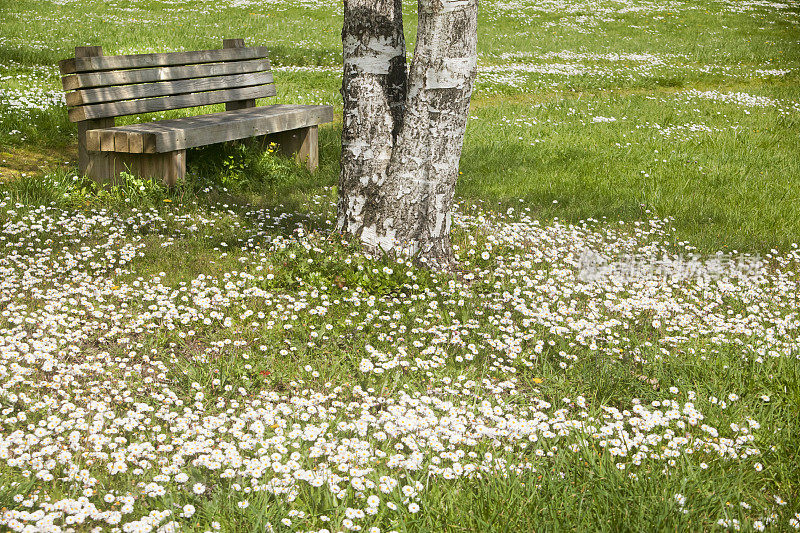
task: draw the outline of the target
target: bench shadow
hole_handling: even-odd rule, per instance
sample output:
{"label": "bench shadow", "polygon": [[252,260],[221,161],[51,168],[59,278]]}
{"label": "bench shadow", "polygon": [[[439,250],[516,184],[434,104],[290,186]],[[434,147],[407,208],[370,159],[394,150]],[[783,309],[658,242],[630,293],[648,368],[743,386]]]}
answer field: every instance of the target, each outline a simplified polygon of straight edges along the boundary
{"label": "bench shadow", "polygon": [[[301,226],[305,232],[327,232],[331,230],[331,222],[335,216],[335,187],[338,183],[340,144],[340,127],[325,127],[319,129],[319,169],[312,174],[302,165],[279,155],[271,155],[267,160],[270,165],[275,165],[278,171],[275,175],[263,174],[255,178],[247,175],[248,169],[236,166],[247,163],[247,158],[260,156],[263,152],[261,147],[240,148],[234,143],[215,144],[187,151],[187,165],[191,171],[186,177],[193,182],[196,196],[202,196],[204,202],[220,205],[228,204],[247,220],[269,235],[289,237]],[[225,185],[225,169],[239,172],[245,183]],[[206,172],[204,177],[196,172]]]}

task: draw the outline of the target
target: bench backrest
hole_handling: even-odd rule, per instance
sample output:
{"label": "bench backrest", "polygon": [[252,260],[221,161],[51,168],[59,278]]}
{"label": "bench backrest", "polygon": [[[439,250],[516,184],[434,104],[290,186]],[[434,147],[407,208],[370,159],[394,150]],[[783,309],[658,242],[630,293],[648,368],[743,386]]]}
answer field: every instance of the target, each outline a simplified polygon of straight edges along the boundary
{"label": "bench backrest", "polygon": [[62,84],[66,94],[69,120],[73,122],[186,108],[223,103],[228,103],[228,110],[254,106],[256,98],[274,96],[276,92],[265,47],[245,47],[241,39],[225,40],[223,49],[183,52],[104,56],[100,47],[82,47],[76,50],[76,57],[59,62],[62,75]]}

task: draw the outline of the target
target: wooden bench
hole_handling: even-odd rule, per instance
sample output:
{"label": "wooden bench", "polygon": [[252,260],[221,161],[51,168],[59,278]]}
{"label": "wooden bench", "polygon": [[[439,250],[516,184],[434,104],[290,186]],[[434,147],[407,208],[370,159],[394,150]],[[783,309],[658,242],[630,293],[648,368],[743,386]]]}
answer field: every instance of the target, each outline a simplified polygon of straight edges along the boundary
{"label": "wooden bench", "polygon": [[[103,56],[101,47],[77,47],[75,57],[59,62],[70,122],[78,122],[79,169],[85,175],[100,181],[113,180],[123,171],[142,177],[161,178],[170,187],[185,176],[187,148],[262,136],[269,142],[276,142],[284,154],[294,154],[313,171],[318,167],[318,125],[333,121],[332,107],[323,105],[273,105],[256,107],[256,99],[277,95],[265,47],[245,47],[242,39],[225,39],[222,49],[184,52],[110,56]],[[182,118],[115,127],[115,117],[195,107],[225,103],[226,111]]]}

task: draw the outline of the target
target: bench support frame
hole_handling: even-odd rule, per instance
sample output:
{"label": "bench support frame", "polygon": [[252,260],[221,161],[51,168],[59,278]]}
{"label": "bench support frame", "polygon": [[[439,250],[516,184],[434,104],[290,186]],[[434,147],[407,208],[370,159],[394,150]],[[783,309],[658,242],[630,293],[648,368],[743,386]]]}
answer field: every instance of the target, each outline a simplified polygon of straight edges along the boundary
{"label": "bench support frame", "polygon": [[162,179],[164,184],[171,187],[175,186],[179,181],[184,179],[186,170],[186,150],[180,150],[169,152],[152,154],[142,153],[101,152],[102,155],[106,155],[107,159],[103,175],[91,175],[92,179],[115,183],[119,180],[120,174],[124,172],[140,178],[155,178]]}
{"label": "bench support frame", "polygon": [[[78,133],[78,162],[79,172],[83,175],[90,177],[96,181],[103,179],[108,175],[108,167],[109,155],[101,152],[95,152],[87,150],[86,135],[87,130],[108,128],[116,126],[114,117],[105,118],[81,121],[77,123]],[[98,46],[75,47],[75,57],[78,58],[98,56],[103,56],[102,47]]]}
{"label": "bench support frame", "polygon": [[[115,126],[115,119],[111,117],[78,121],[78,165],[80,173],[98,182],[118,183],[120,174],[125,172],[137,177],[162,179],[165,185],[172,187],[185,178],[186,168],[186,149],[161,153],[131,153],[104,151],[92,151],[87,148],[87,130],[111,128]],[[315,172],[318,167],[318,125],[279,132],[263,136],[255,142],[266,148],[271,142],[277,144],[279,153],[285,156],[294,156],[298,163],[304,163],[310,172]],[[102,47],[98,46],[75,47],[75,58],[103,56]],[[226,103],[226,111],[255,107],[256,100],[244,100]],[[223,48],[237,48],[245,46],[242,39],[226,39],[223,44]]]}

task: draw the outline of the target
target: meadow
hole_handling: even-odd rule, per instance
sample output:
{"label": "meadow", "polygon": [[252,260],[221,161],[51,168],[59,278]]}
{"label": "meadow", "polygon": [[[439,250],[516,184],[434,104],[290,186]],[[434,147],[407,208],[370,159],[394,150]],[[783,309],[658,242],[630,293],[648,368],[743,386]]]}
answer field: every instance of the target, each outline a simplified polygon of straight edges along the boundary
{"label": "meadow", "polygon": [[[187,180],[172,190],[132,177],[105,188],[76,174],[76,128],[67,120],[56,64],[80,45],[102,45],[106,55],[215,48],[231,36],[269,46],[279,95],[267,103],[328,103],[341,115],[341,4],[326,0],[0,0],[0,530],[33,531],[748,531],[800,530],[800,150],[800,6],[790,1],[736,0],[503,0],[480,4],[479,69],[461,163],[452,233],[461,270],[457,276],[427,272],[405,261],[364,255],[358,245],[333,233],[341,120],[320,129],[320,170],[314,175],[289,160],[234,144],[191,151]],[[409,49],[414,50],[415,4],[404,1]],[[219,109],[205,109],[119,119],[117,124]]]}

